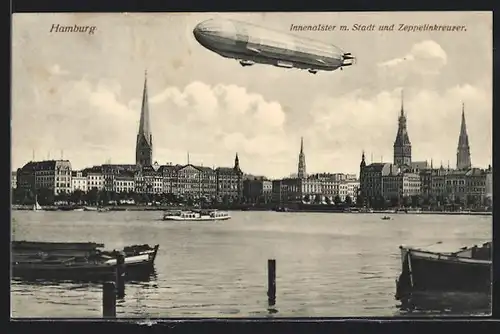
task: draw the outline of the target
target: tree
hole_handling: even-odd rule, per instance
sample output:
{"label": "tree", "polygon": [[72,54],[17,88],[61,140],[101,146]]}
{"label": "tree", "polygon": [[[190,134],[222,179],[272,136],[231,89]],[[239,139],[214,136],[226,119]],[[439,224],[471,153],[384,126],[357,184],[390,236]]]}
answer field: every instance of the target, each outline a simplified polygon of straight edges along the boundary
{"label": "tree", "polygon": [[411,196],[411,206],[415,208],[416,207],[420,207],[420,196],[418,195],[415,195]]}
{"label": "tree", "polygon": [[82,202],[84,198],[84,193],[82,190],[78,189],[77,189],[71,193],[69,197],[69,201],[73,203],[78,204]]}
{"label": "tree", "polygon": [[356,206],[359,207],[363,207],[365,205],[364,201],[364,197],[360,192],[356,198]]}
{"label": "tree", "polygon": [[53,205],[55,200],[55,198],[54,193],[52,189],[44,188],[40,188],[42,189],[38,189],[37,196],[38,197],[37,199],[40,205]]}
{"label": "tree", "polygon": [[349,207],[353,206],[352,205],[352,201],[353,203],[351,196],[347,195],[345,199],[345,204]]}
{"label": "tree", "polygon": [[411,200],[409,196],[404,196],[403,199],[402,203],[404,207],[406,207],[410,206],[411,202]]}
{"label": "tree", "polygon": [[399,198],[399,196],[392,196],[390,199],[390,203],[391,207],[399,207],[400,203]]}
{"label": "tree", "polygon": [[98,201],[99,190],[95,187],[94,187],[88,191],[86,195],[86,202],[91,205],[96,205]]}
{"label": "tree", "polygon": [[334,200],[335,205],[338,206],[342,204],[342,201],[339,195],[337,195],[339,194],[335,195]]}
{"label": "tree", "polygon": [[303,201],[307,203],[311,202],[311,196],[308,194],[304,196]]}

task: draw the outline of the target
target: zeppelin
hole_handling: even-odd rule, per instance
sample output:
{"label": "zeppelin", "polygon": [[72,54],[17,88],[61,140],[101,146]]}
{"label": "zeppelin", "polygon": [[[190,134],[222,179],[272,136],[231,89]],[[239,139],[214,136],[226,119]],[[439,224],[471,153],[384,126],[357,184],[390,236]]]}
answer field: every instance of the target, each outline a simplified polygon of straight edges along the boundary
{"label": "zeppelin", "polygon": [[303,69],[315,74],[319,71],[332,71],[354,64],[355,60],[354,56],[333,45],[310,39],[272,30],[247,23],[232,20],[220,19],[209,19],[198,24],[193,31],[195,39],[204,47],[224,57],[238,60],[242,66],[250,66],[257,63],[271,65],[279,67]]}

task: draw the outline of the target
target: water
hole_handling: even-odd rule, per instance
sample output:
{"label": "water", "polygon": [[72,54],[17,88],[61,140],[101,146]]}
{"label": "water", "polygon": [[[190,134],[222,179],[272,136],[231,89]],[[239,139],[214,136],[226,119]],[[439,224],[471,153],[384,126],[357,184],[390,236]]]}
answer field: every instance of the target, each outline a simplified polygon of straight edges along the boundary
{"label": "water", "polygon": [[[117,317],[270,317],[267,302],[267,259],[276,259],[277,298],[274,317],[340,317],[391,316],[400,314],[395,299],[395,280],[399,274],[401,264],[398,246],[402,244],[425,246],[441,241],[460,247],[491,240],[492,216],[393,215],[394,220],[381,220],[381,214],[283,213],[271,212],[232,212],[232,220],[217,222],[171,222],[161,221],[162,212],[47,212],[13,211],[14,240],[51,241],[91,241],[105,243],[107,249],[120,248],[132,244],[161,244],[155,263],[157,278],[149,282],[127,284],[125,298],[117,303]],[[11,290],[12,317],[102,317],[102,286],[93,284],[53,283],[30,284],[12,281]]]}

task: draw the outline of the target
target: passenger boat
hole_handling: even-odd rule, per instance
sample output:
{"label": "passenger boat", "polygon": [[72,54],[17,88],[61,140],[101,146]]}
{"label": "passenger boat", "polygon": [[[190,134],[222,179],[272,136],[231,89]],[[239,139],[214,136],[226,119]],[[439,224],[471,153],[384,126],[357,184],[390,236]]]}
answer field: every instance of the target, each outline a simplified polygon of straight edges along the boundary
{"label": "passenger boat", "polygon": [[176,210],[171,211],[164,212],[163,220],[172,221],[210,221],[227,220],[231,218],[228,212],[224,211],[212,210],[192,210],[188,211]]}
{"label": "passenger boat", "polygon": [[[104,245],[93,243],[57,243],[43,242],[15,241],[12,245],[12,277],[26,280],[35,279],[48,279],[82,281],[91,281],[114,280],[115,276],[118,252],[99,250]],[[134,245],[125,248],[121,251],[124,257],[125,267],[125,280],[147,280],[154,271],[154,263],[159,245],[152,247],[148,245]]]}
{"label": "passenger boat", "polygon": [[422,302],[436,300],[442,302],[447,297],[451,303],[461,303],[467,299],[467,303],[474,302],[484,306],[491,302],[492,276],[492,242],[486,242],[479,246],[464,247],[456,251],[440,250],[436,251],[400,246],[402,269],[400,276],[396,281],[396,299],[405,304],[418,304]]}

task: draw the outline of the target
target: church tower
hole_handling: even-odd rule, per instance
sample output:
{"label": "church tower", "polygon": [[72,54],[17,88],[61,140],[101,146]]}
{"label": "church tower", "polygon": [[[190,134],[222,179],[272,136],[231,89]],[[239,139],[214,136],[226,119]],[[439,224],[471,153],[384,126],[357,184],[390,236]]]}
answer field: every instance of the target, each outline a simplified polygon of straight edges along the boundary
{"label": "church tower", "polygon": [[461,126],[457,150],[457,161],[456,165],[457,169],[462,170],[471,169],[471,160],[469,143],[466,125],[464,110],[464,105],[462,102],[462,113]]}
{"label": "church tower", "polygon": [[152,134],[150,126],[150,121],[148,100],[147,85],[147,72],[146,70],[143,92],[143,96],[141,110],[140,123],[138,132],[137,136],[136,149],[136,164],[142,166],[151,166],[152,164],[153,145],[152,142]]}
{"label": "church tower", "polygon": [[398,166],[407,165],[411,165],[411,143],[409,139],[407,128],[407,122],[404,110],[404,102],[403,91],[401,94],[401,109],[399,118],[398,123],[398,129],[396,138],[393,146],[394,154],[394,164]]}
{"label": "church tower", "polygon": [[299,156],[298,169],[298,178],[299,178],[303,179],[307,177],[306,171],[306,167],[305,156],[303,146],[303,137],[301,137],[301,143]]}
{"label": "church tower", "polygon": [[233,168],[236,172],[240,172],[241,170],[240,166],[239,161],[238,153],[236,153],[234,162],[234,166]]}

